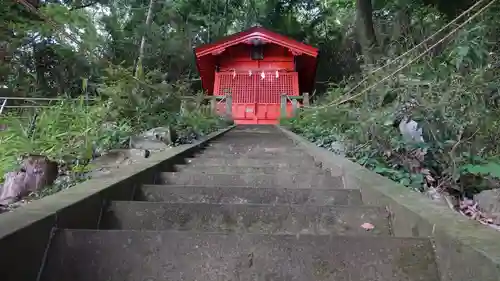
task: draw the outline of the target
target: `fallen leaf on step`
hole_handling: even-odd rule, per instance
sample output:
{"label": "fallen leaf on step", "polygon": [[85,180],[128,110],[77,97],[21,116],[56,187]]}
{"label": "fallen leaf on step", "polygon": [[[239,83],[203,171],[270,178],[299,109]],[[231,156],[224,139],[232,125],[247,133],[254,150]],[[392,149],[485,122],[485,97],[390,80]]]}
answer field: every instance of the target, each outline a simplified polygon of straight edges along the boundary
{"label": "fallen leaf on step", "polygon": [[375,226],[372,224],[368,223],[364,223],[360,226],[363,228],[368,231],[372,230],[372,228],[373,230]]}

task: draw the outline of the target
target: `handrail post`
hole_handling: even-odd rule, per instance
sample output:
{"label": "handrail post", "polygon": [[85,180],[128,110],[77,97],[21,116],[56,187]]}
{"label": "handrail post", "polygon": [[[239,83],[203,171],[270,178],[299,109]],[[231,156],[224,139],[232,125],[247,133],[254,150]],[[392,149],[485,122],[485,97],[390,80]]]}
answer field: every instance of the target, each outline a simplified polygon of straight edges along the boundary
{"label": "handrail post", "polygon": [[304,106],[308,106],[310,105],[309,94],[310,93],[307,92],[303,93],[303,104]]}
{"label": "handrail post", "polygon": [[232,117],[232,97],[230,93],[226,93],[226,113],[227,117]]}
{"label": "handrail post", "polygon": [[281,116],[282,118],[286,118],[287,116],[287,95],[286,93],[282,93],[281,96],[281,104],[280,102],[281,108]]}
{"label": "handrail post", "polygon": [[298,110],[298,101],[296,99],[292,99],[291,101],[292,105],[292,117],[296,116],[297,108]]}
{"label": "handrail post", "polygon": [[210,99],[210,108],[211,112],[215,114],[216,112],[216,103],[217,105],[216,97],[212,95],[212,97]]}

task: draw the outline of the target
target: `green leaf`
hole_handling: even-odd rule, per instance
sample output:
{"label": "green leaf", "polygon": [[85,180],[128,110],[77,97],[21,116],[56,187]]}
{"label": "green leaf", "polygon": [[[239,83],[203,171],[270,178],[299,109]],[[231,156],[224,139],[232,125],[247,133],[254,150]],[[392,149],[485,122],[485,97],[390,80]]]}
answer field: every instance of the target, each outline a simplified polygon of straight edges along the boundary
{"label": "green leaf", "polygon": [[496,178],[500,178],[500,165],[496,163],[487,163],[489,164],[481,165],[475,165],[469,164],[462,167],[461,169],[463,172],[472,174],[485,176],[489,175],[494,177]]}
{"label": "green leaf", "polygon": [[408,186],[410,185],[411,181],[409,178],[404,178],[400,180],[399,183],[403,185]]}

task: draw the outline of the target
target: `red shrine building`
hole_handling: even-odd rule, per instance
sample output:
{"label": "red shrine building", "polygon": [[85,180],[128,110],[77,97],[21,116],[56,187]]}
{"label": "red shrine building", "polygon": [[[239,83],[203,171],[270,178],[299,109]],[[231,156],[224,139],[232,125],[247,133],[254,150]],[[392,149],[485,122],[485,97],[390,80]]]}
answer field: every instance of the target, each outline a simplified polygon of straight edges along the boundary
{"label": "red shrine building", "polygon": [[[201,78],[202,86],[208,95],[214,95],[219,101],[215,107],[220,114],[230,113],[236,124],[277,124],[284,107],[289,117],[293,110],[292,105],[292,99],[299,96],[303,93],[310,93],[314,86],[318,49],[270,31],[260,27],[255,27],[248,30],[234,34],[214,43],[200,46],[195,49],[196,63]],[[286,94],[287,98],[282,97]]]}

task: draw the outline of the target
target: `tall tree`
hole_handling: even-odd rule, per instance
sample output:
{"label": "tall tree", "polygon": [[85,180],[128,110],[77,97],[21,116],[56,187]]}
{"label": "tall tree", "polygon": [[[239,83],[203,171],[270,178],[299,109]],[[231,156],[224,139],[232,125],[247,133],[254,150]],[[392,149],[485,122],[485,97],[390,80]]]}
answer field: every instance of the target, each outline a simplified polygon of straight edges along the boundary
{"label": "tall tree", "polygon": [[[147,34],[143,33],[141,40],[139,51],[139,55],[137,60],[137,64],[135,72],[135,76],[138,77],[142,78],[143,72],[143,65],[144,55],[146,40],[146,35]],[[155,0],[150,0],[145,24],[145,31],[149,30],[151,24]]]}
{"label": "tall tree", "polygon": [[377,40],[373,23],[373,9],[371,0],[356,0],[356,16],[358,35],[359,40],[362,45],[365,58],[370,63],[374,62],[376,52],[378,47]]}

